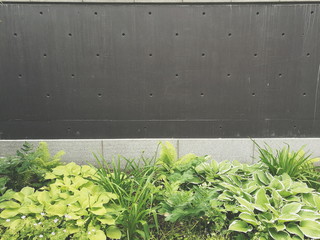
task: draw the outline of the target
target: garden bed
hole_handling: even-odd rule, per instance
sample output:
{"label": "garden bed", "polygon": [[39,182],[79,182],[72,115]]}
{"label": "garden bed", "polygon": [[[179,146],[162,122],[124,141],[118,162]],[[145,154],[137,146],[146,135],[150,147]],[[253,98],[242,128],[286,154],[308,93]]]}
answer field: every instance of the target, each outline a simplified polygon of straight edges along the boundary
{"label": "garden bed", "polygon": [[257,145],[260,153],[260,161],[252,165],[226,161],[218,163],[207,156],[199,156],[188,154],[178,159],[176,151],[170,143],[161,143],[161,150],[159,156],[152,159],[143,159],[133,160],[120,157],[111,161],[95,155],[97,166],[79,165],[73,163],[65,164],[61,163],[62,151],[51,157],[46,143],[41,143],[35,150],[28,142],[13,156],[1,158],[0,167],[0,239],[89,239],[93,240],[108,239],[126,239],[130,240],[145,239],[199,239],[277,239],[320,239],[320,212],[319,175],[318,168],[312,164],[319,159],[313,159],[301,149],[295,152],[290,151],[289,147],[274,151],[267,146],[263,148]]}

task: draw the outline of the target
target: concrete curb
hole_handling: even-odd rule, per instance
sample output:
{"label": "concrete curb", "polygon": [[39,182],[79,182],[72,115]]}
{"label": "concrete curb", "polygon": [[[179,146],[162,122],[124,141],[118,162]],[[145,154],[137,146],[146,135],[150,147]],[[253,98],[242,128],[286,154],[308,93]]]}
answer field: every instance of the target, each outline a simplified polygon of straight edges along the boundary
{"label": "concrete curb", "polygon": [[[200,156],[209,155],[214,159],[218,161],[231,160],[237,160],[244,163],[254,163],[258,157],[257,149],[254,144],[250,139],[244,138],[224,139],[222,139],[88,139],[76,140],[72,139],[54,140],[27,140],[29,142],[36,146],[40,141],[44,141],[48,143],[51,154],[54,154],[60,150],[64,150],[66,153],[62,160],[66,162],[75,162],[79,164],[95,163],[95,159],[93,153],[103,157],[108,161],[120,155],[130,159],[137,159],[142,155],[146,158],[150,158],[154,157],[157,151],[159,142],[170,141],[176,148],[180,157],[188,153],[194,153]],[[306,145],[305,150],[310,152],[315,157],[320,156],[320,138],[257,138],[256,141],[262,146],[265,142],[273,148],[282,148],[286,143],[290,145],[291,149],[298,150],[301,146]],[[0,140],[0,156],[5,156],[14,154],[22,145],[26,140],[4,140]]]}
{"label": "concrete curb", "polygon": [[246,0],[4,0],[0,1],[0,3],[16,3],[20,2],[23,3],[27,2],[34,3],[38,2],[39,3],[122,3],[126,4],[131,3],[182,3],[189,3],[187,4],[196,3],[247,3],[251,4],[258,3],[308,3],[312,2],[313,3],[320,2],[319,0],[307,0],[309,1],[303,0],[252,0],[254,1]]}

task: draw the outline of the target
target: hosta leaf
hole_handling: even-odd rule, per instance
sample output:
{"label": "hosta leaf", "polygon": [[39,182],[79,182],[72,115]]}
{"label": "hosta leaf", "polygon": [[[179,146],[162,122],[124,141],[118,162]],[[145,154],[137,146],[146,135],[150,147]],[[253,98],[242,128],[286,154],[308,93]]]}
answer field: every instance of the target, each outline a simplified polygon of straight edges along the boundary
{"label": "hosta leaf", "polygon": [[112,225],[116,224],[115,223],[115,219],[111,216],[106,215],[104,216],[96,218],[103,224]]}
{"label": "hosta leaf", "polygon": [[276,219],[280,222],[285,222],[296,221],[300,219],[299,215],[295,214],[283,214],[285,215],[280,215],[278,219]]}
{"label": "hosta leaf", "polygon": [[285,227],[284,223],[277,223],[273,225],[274,227],[278,232],[281,231],[285,230],[286,227]]}
{"label": "hosta leaf", "polygon": [[49,215],[54,215],[52,216],[58,215],[56,216],[61,216],[65,215],[67,210],[67,206],[66,205],[58,204],[54,204],[56,205],[52,205],[48,207],[46,211]]}
{"label": "hosta leaf", "polygon": [[19,210],[18,208],[10,209],[12,208],[8,208],[4,210],[3,210],[0,215],[0,218],[2,218],[6,219],[11,218],[17,215],[18,213],[19,215]]}
{"label": "hosta leaf", "polygon": [[304,239],[304,235],[299,228],[296,223],[289,223],[286,228],[286,229],[289,233],[294,234],[298,236],[302,239]]}
{"label": "hosta leaf", "polygon": [[285,205],[281,210],[281,214],[284,215],[290,214],[294,214],[298,213],[301,209],[302,205],[299,203],[292,203]]}
{"label": "hosta leaf", "polygon": [[315,220],[320,219],[320,214],[314,211],[310,210],[301,210],[298,214],[301,218],[300,217],[301,222],[303,220]]}
{"label": "hosta leaf", "polygon": [[270,182],[269,186],[271,189],[278,190],[284,190],[284,186],[282,182],[275,178]]}
{"label": "hosta leaf", "polygon": [[317,196],[310,193],[305,193],[307,194],[302,194],[302,199],[303,203],[305,203],[307,205],[311,206],[315,206],[314,196]]}
{"label": "hosta leaf", "polygon": [[271,182],[270,181],[267,177],[265,173],[265,172],[262,171],[258,171],[255,173],[260,181],[261,182],[266,185],[267,185]]}
{"label": "hosta leaf", "polygon": [[245,208],[251,212],[255,211],[254,210],[254,207],[252,203],[249,202],[243,198],[239,197],[235,197],[235,198],[240,204],[240,206]]}
{"label": "hosta leaf", "polygon": [[275,229],[271,228],[273,229],[269,229],[269,233],[272,238],[276,240],[289,240],[291,239],[289,234],[288,233],[284,231],[279,231],[278,233]]}
{"label": "hosta leaf", "polygon": [[299,228],[305,236],[311,238],[316,239],[320,239],[320,223],[315,221],[305,220],[300,222],[300,226],[298,226]]}
{"label": "hosta leaf", "polygon": [[314,200],[315,206],[320,212],[320,196],[318,195],[314,195]]}
{"label": "hosta leaf", "polygon": [[3,201],[5,202],[1,202],[0,205],[0,209],[13,208],[20,208],[20,204],[16,203],[18,202],[12,201]]}
{"label": "hosta leaf", "polygon": [[271,200],[273,201],[274,205],[274,207],[279,208],[280,204],[282,203],[283,199],[279,193],[277,192],[279,191],[273,190],[272,191],[271,197],[272,196]]}
{"label": "hosta leaf", "polygon": [[43,206],[41,205],[29,205],[29,209],[30,213],[39,213],[43,212]]}
{"label": "hosta leaf", "polygon": [[223,174],[227,172],[232,168],[232,164],[231,163],[227,161],[222,161],[224,162],[220,162],[219,165],[219,174]]}
{"label": "hosta leaf", "polygon": [[23,223],[21,219],[18,219],[14,220],[14,221],[10,223],[10,229],[15,230],[13,231],[18,231],[16,230],[20,231],[18,230],[22,228],[20,227],[24,227],[20,225],[23,225]]}
{"label": "hosta leaf", "polygon": [[259,221],[257,221],[257,220],[253,214],[245,213],[241,213],[239,216],[239,218],[250,224],[255,225],[253,226],[259,225]]}
{"label": "hosta leaf", "polygon": [[93,235],[91,231],[90,233],[92,234],[88,235],[90,240],[105,240],[106,238],[106,237],[105,233],[101,230],[98,230],[94,232],[94,233]]}
{"label": "hosta leaf", "polygon": [[114,226],[110,226],[107,230],[106,234],[108,235],[106,236],[112,239],[120,239],[121,237],[121,232],[118,228]]}
{"label": "hosta leaf", "polygon": [[97,215],[103,215],[107,213],[106,209],[103,207],[101,208],[91,208],[91,212]]}
{"label": "hosta leaf", "polygon": [[221,182],[223,183],[220,183],[220,185],[233,192],[233,193],[238,195],[241,192],[239,187],[235,186],[225,182]]}
{"label": "hosta leaf", "polygon": [[39,202],[40,203],[43,205],[51,204],[50,203],[51,199],[49,193],[46,191],[41,191],[43,192],[39,192],[37,198],[37,199]]}
{"label": "hosta leaf", "polygon": [[267,209],[266,204],[270,204],[266,194],[266,192],[264,188],[262,188],[258,190],[255,196],[255,208],[261,211],[266,211],[268,208]]}
{"label": "hosta leaf", "polygon": [[34,193],[34,188],[28,187],[24,187],[20,192],[24,194],[24,196],[28,196]]}
{"label": "hosta leaf", "polygon": [[244,233],[252,231],[252,226],[249,225],[245,222],[240,220],[236,220],[232,222],[229,227],[229,230],[240,232],[244,232]]}

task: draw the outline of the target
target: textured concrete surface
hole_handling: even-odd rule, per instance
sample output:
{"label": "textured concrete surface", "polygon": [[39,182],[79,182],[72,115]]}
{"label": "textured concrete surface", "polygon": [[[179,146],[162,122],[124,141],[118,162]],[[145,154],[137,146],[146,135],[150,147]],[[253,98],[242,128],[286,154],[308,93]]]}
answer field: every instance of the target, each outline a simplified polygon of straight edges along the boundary
{"label": "textured concrete surface", "polygon": [[[178,141],[170,139],[116,139],[118,140],[111,139],[107,139],[102,141],[103,147],[103,153],[104,159],[109,162],[114,159],[117,160],[120,155],[130,160],[136,159],[140,159],[142,155],[143,159],[155,159],[155,157],[158,153],[159,147],[159,143],[167,141],[171,142],[178,150]],[[123,166],[125,163],[125,159],[121,162]]]}
{"label": "textured concrete surface", "polygon": [[66,2],[66,3],[70,2],[74,2],[99,3],[237,3],[242,2],[247,3],[264,2],[268,3],[285,2],[320,2],[319,0],[307,0],[309,1],[303,0],[2,0],[1,2]]}
{"label": "textured concrete surface", "polygon": [[206,155],[210,155],[213,159],[220,162],[226,160],[231,160],[229,161],[237,160],[241,162],[252,163],[253,159],[252,157],[253,153],[253,142],[249,139],[179,139],[179,155],[182,156],[190,152],[200,156]]}
{"label": "textured concrete surface", "polygon": [[[237,160],[241,162],[250,163],[258,161],[259,154],[253,142],[249,139],[238,138],[240,139],[95,139],[73,140],[68,139],[60,140],[26,140],[36,146],[41,141],[47,142],[52,155],[61,150],[66,152],[62,159],[64,162],[75,162],[81,164],[91,163],[94,164],[96,163],[93,153],[100,157],[102,156],[109,162],[113,159],[117,159],[119,155],[129,159],[138,159],[142,156],[145,158],[152,158],[157,153],[159,142],[170,141],[176,147],[179,157],[189,153],[193,153],[200,156],[209,155],[214,159],[218,161],[231,160],[229,161]],[[274,149],[281,149],[287,142],[292,150],[297,150],[304,145],[306,145],[304,149],[315,157],[320,157],[320,138],[259,138],[254,140],[263,147],[265,142]],[[0,140],[0,157],[14,154],[21,147],[25,140]]]}
{"label": "textured concrete surface", "polygon": [[[61,158],[65,162],[75,162],[79,164],[95,163],[95,159],[93,153],[98,155],[102,155],[102,140],[47,140],[26,140],[32,144],[36,147],[40,141],[43,141],[48,143],[49,150],[52,156],[58,152],[58,151],[63,150],[66,154]],[[25,140],[0,140],[0,156],[14,155],[17,150],[21,148]]]}

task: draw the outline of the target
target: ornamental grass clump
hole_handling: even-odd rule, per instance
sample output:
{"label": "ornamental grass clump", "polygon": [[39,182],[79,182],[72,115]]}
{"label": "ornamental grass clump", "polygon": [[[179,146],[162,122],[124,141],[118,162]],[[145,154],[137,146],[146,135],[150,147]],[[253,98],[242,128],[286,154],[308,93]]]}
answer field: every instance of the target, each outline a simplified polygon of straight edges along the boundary
{"label": "ornamental grass clump", "polygon": [[299,180],[307,183],[311,187],[318,189],[320,188],[320,168],[317,166],[313,165],[320,160],[319,158],[312,158],[310,153],[303,151],[304,146],[297,151],[291,151],[289,145],[286,146],[279,150],[278,149],[274,151],[271,147],[266,144],[264,149],[255,141],[253,141],[257,147],[260,154],[259,160],[267,166],[270,173],[274,176],[279,176],[285,173],[289,175],[293,180]]}
{"label": "ornamental grass clump", "polygon": [[[119,204],[123,210],[121,215],[118,220],[124,234],[124,239],[131,240],[143,239],[146,240],[150,239],[151,228],[158,228],[157,213],[156,214],[155,198],[159,191],[155,184],[155,166],[152,160],[141,158],[137,161],[134,159],[127,159],[119,156],[118,159],[108,163],[103,157],[99,158],[96,154],[95,156],[99,167],[97,172],[93,181],[103,187],[105,191],[116,193],[119,197],[115,199],[115,203]],[[121,159],[125,164],[123,167],[121,164]]]}

